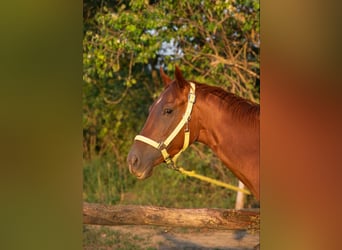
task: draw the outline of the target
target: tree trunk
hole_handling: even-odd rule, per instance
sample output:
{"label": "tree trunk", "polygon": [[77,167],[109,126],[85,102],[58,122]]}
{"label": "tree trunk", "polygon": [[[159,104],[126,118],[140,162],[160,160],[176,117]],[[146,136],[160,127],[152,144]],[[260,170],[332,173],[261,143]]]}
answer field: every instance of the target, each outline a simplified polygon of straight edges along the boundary
{"label": "tree trunk", "polygon": [[83,223],[86,224],[111,225],[152,225],[176,227],[189,227],[204,228],[227,229],[231,229],[235,230],[242,229],[246,229],[255,231],[259,231],[260,221],[260,217],[259,212],[240,210],[239,211],[231,209],[211,209],[207,208],[189,209],[182,209],[148,206],[126,205],[114,205],[114,206],[98,204],[84,203],[83,206]]}

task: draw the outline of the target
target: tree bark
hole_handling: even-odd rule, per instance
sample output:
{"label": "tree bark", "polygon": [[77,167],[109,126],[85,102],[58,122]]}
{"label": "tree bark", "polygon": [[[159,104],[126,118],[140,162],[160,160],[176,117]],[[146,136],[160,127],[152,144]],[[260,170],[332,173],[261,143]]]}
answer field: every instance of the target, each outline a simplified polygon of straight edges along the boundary
{"label": "tree bark", "polygon": [[189,227],[204,228],[227,229],[237,230],[240,229],[259,231],[260,223],[260,217],[259,212],[243,210],[202,208],[192,209],[186,209],[170,208],[150,206],[126,205],[107,205],[88,203],[84,202],[83,205],[83,223],[86,224],[109,225],[152,225],[176,227]]}

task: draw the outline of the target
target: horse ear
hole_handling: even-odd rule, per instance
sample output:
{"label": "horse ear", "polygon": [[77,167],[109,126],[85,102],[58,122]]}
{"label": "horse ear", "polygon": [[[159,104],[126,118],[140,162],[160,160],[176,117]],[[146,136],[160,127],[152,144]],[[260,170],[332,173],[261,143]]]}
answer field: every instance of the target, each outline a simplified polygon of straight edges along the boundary
{"label": "horse ear", "polygon": [[181,89],[182,89],[188,84],[185,79],[184,79],[180,70],[176,64],[175,69],[175,78],[177,83],[180,88]]}
{"label": "horse ear", "polygon": [[172,81],[164,72],[162,67],[160,67],[160,73],[162,80],[164,84],[165,89]]}

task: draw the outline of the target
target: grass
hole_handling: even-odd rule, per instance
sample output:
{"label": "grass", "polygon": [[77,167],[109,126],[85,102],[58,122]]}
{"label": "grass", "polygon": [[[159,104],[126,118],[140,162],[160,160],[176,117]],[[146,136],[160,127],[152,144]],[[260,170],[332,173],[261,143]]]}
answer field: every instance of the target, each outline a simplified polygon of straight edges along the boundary
{"label": "grass", "polygon": [[[154,168],[153,176],[143,181],[137,179],[129,173],[127,166],[123,164],[118,164],[114,158],[110,157],[101,157],[90,162],[86,162],[84,166],[83,197],[85,201],[107,204],[123,204],[150,205],[170,207],[185,208],[215,207],[218,208],[233,208],[235,203],[236,192],[220,187],[189,177],[185,176],[178,172],[166,168],[163,164]],[[208,162],[199,160],[194,158],[194,154],[188,154],[187,160],[180,161],[180,165],[194,170],[198,173],[217,179],[222,179],[218,172]],[[237,179],[227,170],[225,170],[225,178],[233,184],[237,185]]]}

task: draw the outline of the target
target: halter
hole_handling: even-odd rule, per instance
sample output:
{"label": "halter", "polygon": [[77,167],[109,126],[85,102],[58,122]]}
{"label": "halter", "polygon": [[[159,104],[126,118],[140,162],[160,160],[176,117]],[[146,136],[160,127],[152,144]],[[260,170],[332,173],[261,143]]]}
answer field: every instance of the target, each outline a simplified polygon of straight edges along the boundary
{"label": "halter", "polygon": [[[147,137],[141,135],[137,135],[134,139],[135,140],[141,141],[155,148],[160,151],[163,157],[165,162],[167,163],[169,167],[173,169],[177,169],[175,163],[177,159],[180,155],[189,145],[190,135],[190,130],[188,124],[191,117],[192,108],[195,102],[196,97],[195,92],[195,84],[190,81],[190,90],[188,96],[188,101],[187,105],[186,110],[182,118],[176,127],[170,135],[163,141],[157,142]],[[185,131],[185,135],[184,140],[183,147],[172,159],[167,151],[167,148],[169,145],[177,135],[181,129],[186,124]]]}

